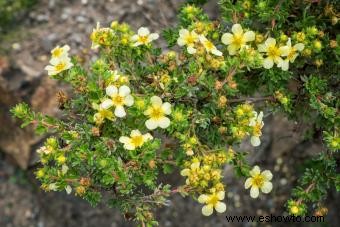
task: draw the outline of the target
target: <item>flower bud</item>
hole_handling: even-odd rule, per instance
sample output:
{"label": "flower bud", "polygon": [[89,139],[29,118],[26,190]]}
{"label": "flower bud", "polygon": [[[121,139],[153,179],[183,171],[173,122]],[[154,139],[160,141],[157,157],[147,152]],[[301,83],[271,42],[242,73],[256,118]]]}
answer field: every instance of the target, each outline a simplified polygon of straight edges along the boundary
{"label": "flower bud", "polygon": [[98,137],[100,136],[100,129],[97,127],[92,127],[91,132],[93,136]]}
{"label": "flower bud", "polygon": [[329,44],[331,48],[336,48],[337,46],[337,41],[335,40],[330,40],[330,44]]}

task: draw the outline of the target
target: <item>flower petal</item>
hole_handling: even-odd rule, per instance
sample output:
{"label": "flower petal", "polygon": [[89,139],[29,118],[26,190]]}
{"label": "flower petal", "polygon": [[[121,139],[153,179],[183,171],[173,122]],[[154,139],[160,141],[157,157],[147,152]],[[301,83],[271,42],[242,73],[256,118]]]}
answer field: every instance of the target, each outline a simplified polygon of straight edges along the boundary
{"label": "flower petal", "polygon": [[113,106],[113,101],[111,99],[107,99],[103,101],[100,105],[100,107],[104,109],[108,109]]}
{"label": "flower petal", "polygon": [[124,148],[127,150],[134,150],[136,148],[133,144],[129,142],[129,143],[124,144]]}
{"label": "flower petal", "polygon": [[245,32],[243,36],[246,42],[254,41],[255,39],[255,33],[252,31],[249,31]]}
{"label": "flower petal", "polygon": [[185,40],[181,37],[180,36],[177,40],[177,44],[180,46],[184,46],[185,44]]}
{"label": "flower petal", "polygon": [[142,27],[138,29],[138,35],[141,36],[146,36],[150,34],[150,33],[149,29],[145,27]]}
{"label": "flower petal", "polygon": [[129,137],[125,136],[121,136],[119,139],[119,142],[126,144],[131,142],[130,141],[131,139]]}
{"label": "flower petal", "polygon": [[189,31],[186,29],[180,29],[179,32],[180,37],[181,36],[185,36],[189,34]]}
{"label": "flower petal", "polygon": [[258,114],[257,119],[260,123],[262,121],[263,117],[263,111],[260,111],[259,116]]}
{"label": "flower petal", "polygon": [[145,122],[146,127],[150,130],[153,130],[157,128],[158,126],[158,122],[154,121],[156,120],[150,119]]}
{"label": "flower petal", "polygon": [[255,165],[257,166],[254,166],[252,170],[249,172],[252,177],[253,175],[253,177],[259,174],[260,174],[260,170],[259,166]]}
{"label": "flower petal", "polygon": [[259,188],[257,187],[253,187],[255,186],[251,187],[250,194],[251,197],[253,198],[257,198],[259,195]]}
{"label": "flower petal", "polygon": [[196,53],[196,49],[191,46],[188,46],[187,49],[188,53],[191,54],[195,54]]}
{"label": "flower petal", "polygon": [[267,48],[266,45],[262,44],[259,44],[257,47],[259,52],[266,52]]}
{"label": "flower petal", "polygon": [[287,71],[289,68],[289,60],[287,59],[285,60],[283,60],[279,62],[278,67],[280,67],[283,71]]}
{"label": "flower petal", "polygon": [[223,200],[225,197],[225,192],[223,191],[219,191],[217,194],[217,196],[219,200]]}
{"label": "flower petal", "polygon": [[119,90],[119,95],[124,97],[130,94],[131,92],[130,88],[128,86],[124,85],[120,87]]}
{"label": "flower petal", "polygon": [[159,127],[163,128],[163,129],[167,128],[170,124],[170,119],[166,117],[163,117],[159,119],[158,123]]}
{"label": "flower petal", "polygon": [[129,95],[128,95],[124,97],[124,104],[127,106],[132,106],[134,102],[134,100],[133,96]]}
{"label": "flower petal", "polygon": [[206,203],[208,201],[209,197],[207,195],[203,194],[198,197],[198,202],[201,203]]}
{"label": "flower petal", "polygon": [[269,38],[265,41],[265,45],[267,46],[276,45],[276,40],[275,39],[270,37],[271,38]]}
{"label": "flower petal", "polygon": [[295,45],[294,44],[294,48],[298,50],[298,51],[302,51],[304,48],[304,44],[300,43],[299,43]]}
{"label": "flower petal", "polygon": [[131,37],[131,41],[135,41],[134,42],[138,40],[138,35],[134,35]]}
{"label": "flower petal", "polygon": [[160,36],[156,33],[151,33],[149,37],[151,41],[154,40],[158,39],[159,37]]}
{"label": "flower petal", "polygon": [[271,180],[273,176],[274,175],[270,172],[272,171],[266,170],[261,173],[265,178],[267,181]]}
{"label": "flower petal", "polygon": [[260,145],[261,143],[261,141],[259,137],[253,136],[251,137],[251,141],[250,141],[253,146],[256,147]]}
{"label": "flower petal", "polygon": [[125,110],[123,106],[116,106],[114,114],[116,114],[114,115],[121,118],[126,116],[126,114]]}
{"label": "flower petal", "polygon": [[161,98],[157,96],[153,96],[152,98],[151,96],[150,102],[151,100],[151,104],[157,106],[161,106],[162,104],[162,99]]}
{"label": "flower petal", "polygon": [[245,189],[247,189],[251,187],[252,183],[252,178],[247,178],[247,180],[246,180],[244,185]]}
{"label": "flower petal", "polygon": [[212,50],[211,53],[217,56],[222,56],[222,52],[215,48],[215,49]]}
{"label": "flower petal", "polygon": [[180,173],[181,176],[188,176],[190,172],[190,170],[188,169],[183,169]]}
{"label": "flower petal", "polygon": [[171,104],[167,102],[166,102],[162,104],[162,109],[164,112],[164,113],[168,115],[171,114]]}
{"label": "flower petal", "polygon": [[263,62],[263,67],[267,69],[269,69],[273,67],[274,63],[274,61],[270,58],[268,57],[264,59]]}
{"label": "flower petal", "polygon": [[283,46],[279,48],[280,52],[281,52],[281,56],[287,56],[289,54],[290,50],[291,49],[287,46]]}
{"label": "flower petal", "polygon": [[232,27],[232,32],[235,34],[239,35],[243,34],[243,30],[240,24],[234,24]]}
{"label": "flower petal", "polygon": [[214,207],[215,207],[215,210],[220,213],[222,213],[226,211],[226,204],[222,202],[217,202]]}
{"label": "flower petal", "polygon": [[211,204],[207,205],[206,205],[202,207],[202,214],[205,216],[210,216],[213,212],[213,205],[209,205]]}
{"label": "flower petal", "polygon": [[230,33],[224,33],[221,38],[222,43],[226,45],[228,45],[232,43],[233,41],[233,35]]}
{"label": "flower petal", "polygon": [[261,186],[261,190],[263,193],[267,193],[271,192],[272,188],[273,188],[273,184],[271,182],[267,181],[265,182],[264,183],[262,187]]}
{"label": "flower petal", "polygon": [[70,185],[66,185],[68,186],[65,186],[66,193],[69,194],[72,192],[72,189]]}
{"label": "flower petal", "polygon": [[136,130],[132,130],[130,134],[131,137],[140,136],[141,134],[141,133],[137,128]]}
{"label": "flower petal", "polygon": [[107,87],[106,90],[106,94],[111,97],[119,92],[118,91],[118,90],[116,86],[111,85]]}
{"label": "flower petal", "polygon": [[238,49],[239,49],[237,45],[231,44],[230,44],[227,49],[228,49],[230,55],[235,55],[236,54]]}
{"label": "flower petal", "polygon": [[143,139],[146,141],[154,139],[153,138],[153,136],[149,133],[147,133],[143,135]]}

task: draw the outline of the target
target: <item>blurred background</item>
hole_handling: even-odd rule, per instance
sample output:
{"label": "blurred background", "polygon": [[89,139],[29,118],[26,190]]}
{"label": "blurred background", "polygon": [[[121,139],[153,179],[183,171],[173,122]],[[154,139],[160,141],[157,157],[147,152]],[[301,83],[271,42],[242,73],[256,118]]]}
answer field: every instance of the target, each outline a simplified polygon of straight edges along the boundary
{"label": "blurred background", "polygon": [[[85,62],[95,58],[95,53],[90,50],[89,35],[98,20],[106,27],[114,20],[128,23],[136,30],[141,26],[146,26],[159,34],[164,27],[176,24],[176,12],[185,0],[0,0],[0,227],[55,227],[59,226],[70,227],[77,226],[88,227],[99,226],[103,227],[134,226],[132,222],[127,222],[118,211],[101,205],[94,208],[76,196],[53,192],[45,193],[39,187],[39,183],[33,175],[37,160],[35,150],[45,138],[36,136],[30,128],[23,130],[19,128],[20,123],[13,120],[8,111],[10,107],[21,101],[28,102],[34,110],[55,116],[60,115],[55,94],[60,90],[67,90],[68,88],[48,78],[43,68],[48,62],[50,50],[57,45],[67,44],[71,46],[71,53],[80,56]],[[201,213],[201,205],[189,198],[184,199],[177,195],[172,197],[170,205],[157,211],[157,216],[161,226],[177,227],[208,226],[256,226],[256,223],[228,223],[224,215],[286,215],[284,205],[303,166],[304,160],[321,149],[320,141],[306,141],[304,136],[308,131],[308,126],[277,116],[266,116],[262,146],[254,149],[247,143],[242,144],[240,150],[250,151],[249,161],[274,172],[274,188],[271,194],[263,196],[256,200],[249,198],[249,191],[244,189],[243,180],[236,179],[230,166],[224,168],[224,180],[227,185],[227,213],[204,218]],[[330,212],[326,219],[327,223],[313,224],[313,226],[340,226],[339,213],[337,209],[339,205],[339,195],[331,191],[326,204]],[[205,7],[212,19],[218,19],[217,1],[211,0]],[[162,177],[175,185],[184,181],[177,172],[169,177]],[[281,226],[285,223],[267,223],[266,226]],[[310,226],[310,223],[296,223],[296,226]],[[158,45],[165,47],[164,41],[160,40]]]}

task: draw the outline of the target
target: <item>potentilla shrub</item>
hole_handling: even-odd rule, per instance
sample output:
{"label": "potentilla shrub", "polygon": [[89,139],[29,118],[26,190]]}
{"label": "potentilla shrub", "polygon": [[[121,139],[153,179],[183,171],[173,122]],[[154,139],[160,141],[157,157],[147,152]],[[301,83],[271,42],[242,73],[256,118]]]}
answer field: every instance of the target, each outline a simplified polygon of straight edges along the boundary
{"label": "potentilla shrub", "polygon": [[[143,226],[157,225],[153,212],[155,208],[168,204],[169,197],[176,193],[191,197],[199,203],[205,216],[226,212],[225,194],[226,186],[223,182],[223,166],[231,165],[253,199],[271,192],[273,187],[271,170],[265,170],[257,165],[251,166],[246,159],[247,152],[240,151],[238,144],[247,140],[255,147],[261,146],[262,130],[267,116],[278,112],[285,113],[288,117],[310,125],[309,135],[306,139],[323,141],[324,147],[308,164],[296,187],[292,192],[292,198],[287,201],[287,211],[293,215],[305,215],[309,213],[324,215],[328,212],[323,202],[327,197],[327,191],[340,188],[336,159],[340,145],[339,128],[339,36],[337,36],[337,5],[331,1],[238,1],[222,0],[219,5],[222,17],[220,21],[212,21],[195,2],[183,5],[179,13],[179,23],[177,27],[165,29],[161,36],[144,26],[135,31],[125,23],[112,22],[109,27],[101,27],[99,23],[91,34],[92,48],[98,50],[99,56],[87,69],[77,58],[69,55],[70,46],[66,45],[57,46],[51,52],[50,64],[45,68],[51,78],[65,82],[73,87],[73,94],[58,93],[59,107],[65,112],[61,120],[31,111],[27,104],[22,103],[12,108],[12,114],[24,121],[23,126],[34,124],[38,133],[51,135],[38,150],[41,166],[35,171],[44,191],[62,191],[82,197],[94,205],[103,200]],[[160,175],[171,173],[174,169],[178,170],[183,178],[182,185],[171,185],[158,179]],[[155,42],[161,38],[165,39],[169,46],[167,50],[157,49]]]}

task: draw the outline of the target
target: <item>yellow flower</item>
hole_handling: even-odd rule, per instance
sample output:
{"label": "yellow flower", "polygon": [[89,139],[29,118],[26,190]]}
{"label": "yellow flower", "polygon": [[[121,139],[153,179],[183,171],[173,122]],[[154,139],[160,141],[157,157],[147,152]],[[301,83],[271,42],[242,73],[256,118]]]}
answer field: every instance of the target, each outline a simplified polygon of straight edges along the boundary
{"label": "yellow flower", "polygon": [[61,72],[71,68],[73,65],[70,58],[68,57],[62,57],[60,58],[52,58],[50,61],[50,65],[47,65],[44,69],[48,71],[48,75],[51,76],[59,74]]}
{"label": "yellow flower", "polygon": [[128,150],[134,150],[137,148],[142,147],[144,143],[152,139],[154,139],[153,138],[150,133],[147,133],[143,135],[141,133],[139,130],[132,130],[130,136],[131,137],[121,136],[119,139],[120,142],[124,144],[124,148]]}
{"label": "yellow flower", "polygon": [[251,144],[254,146],[258,146],[261,144],[260,137],[262,134],[261,130],[264,124],[263,120],[263,114],[262,110],[258,115],[254,110],[254,116],[250,121],[249,126],[253,127],[253,130],[251,138]]}
{"label": "yellow flower", "polygon": [[171,114],[171,104],[167,102],[163,103],[160,97],[154,95],[151,99],[151,106],[143,113],[148,116],[149,116],[150,120],[149,118],[145,123],[146,127],[151,130],[156,129],[157,127],[164,128],[162,129],[167,128],[170,124],[170,119],[165,116]]}
{"label": "yellow flower", "polygon": [[145,27],[142,27],[138,29],[138,33],[137,34],[132,36],[131,39],[134,43],[133,46],[147,45],[148,44],[154,40],[158,39],[159,37],[160,36],[156,33],[150,33],[149,29]]}
{"label": "yellow flower", "polygon": [[94,108],[99,111],[95,114],[94,115],[94,120],[97,125],[101,125],[105,119],[107,119],[113,121],[114,119],[114,117],[112,111],[111,111],[103,108],[99,105],[97,105],[97,108]]}
{"label": "yellow flower", "polygon": [[125,85],[121,86],[119,89],[115,86],[111,85],[106,88],[106,94],[112,98],[104,100],[101,104],[102,109],[108,109],[113,106],[115,106],[115,110],[114,112],[115,116],[119,117],[121,118],[126,116],[126,111],[125,113],[124,105],[128,106],[132,106],[134,102],[134,98],[130,95],[131,91],[129,87]]}
{"label": "yellow flower", "polygon": [[286,45],[287,47],[287,51],[281,56],[286,56],[286,59],[282,60],[284,61],[279,62],[278,67],[280,67],[283,69],[281,70],[287,71],[289,68],[289,62],[293,63],[298,55],[298,52],[301,52],[304,48],[304,44],[300,43],[298,43],[293,46],[291,44],[291,39],[289,38]]}
{"label": "yellow flower", "polygon": [[221,40],[223,44],[228,45],[228,50],[230,55],[235,55],[238,50],[245,46],[247,42],[250,42],[255,40],[255,33],[252,31],[248,31],[244,33],[242,28],[240,24],[234,24],[232,27],[232,33],[234,34],[228,33],[224,33],[221,38]]}
{"label": "yellow flower", "polygon": [[186,180],[186,184],[189,185],[191,183],[195,183],[190,181],[190,180],[192,177],[190,176],[196,175],[200,168],[200,161],[198,159],[194,159],[191,165],[190,164],[190,168],[183,169],[180,173],[183,177],[184,176],[189,177]]}
{"label": "yellow flower", "polygon": [[226,211],[226,205],[225,203],[220,201],[221,200],[223,200],[225,196],[225,192],[224,191],[220,191],[218,192],[213,192],[212,194],[206,195],[208,194],[203,194],[199,196],[198,201],[200,203],[206,204],[202,209],[202,214],[205,216],[209,216],[213,213],[214,207],[217,212],[222,213]]}
{"label": "yellow flower", "polygon": [[62,46],[64,47],[60,47],[59,45],[55,47],[51,52],[52,59],[53,58],[61,58],[66,57],[68,56],[68,52],[70,49],[71,48],[67,45]]}
{"label": "yellow flower", "polygon": [[276,40],[273,38],[268,38],[265,42],[264,44],[260,44],[257,49],[261,52],[266,52],[266,56],[267,55],[263,62],[263,67],[267,69],[269,69],[273,67],[274,63],[279,64],[281,64],[282,59],[281,56],[287,56],[288,54],[288,48],[287,46],[279,47],[276,46]]}
{"label": "yellow flower", "polygon": [[199,41],[199,37],[195,31],[190,31],[186,29],[180,29],[179,32],[179,37],[177,40],[177,44],[180,46],[187,46],[187,52],[190,54],[194,54],[196,53],[196,49],[194,47],[196,42],[197,43]]}
{"label": "yellow flower", "polygon": [[204,35],[200,35],[199,38],[200,42],[201,42],[205,49],[208,53],[211,53],[217,56],[222,56],[222,52],[218,50],[212,42],[207,39]]}
{"label": "yellow flower", "polygon": [[259,195],[259,189],[264,193],[268,193],[272,190],[273,186],[271,182],[270,181],[273,177],[272,173],[268,170],[266,170],[261,173],[260,169],[258,166],[254,166],[254,168],[249,172],[251,177],[248,178],[245,182],[245,189],[251,188],[250,192],[250,196],[253,198],[257,198]]}

